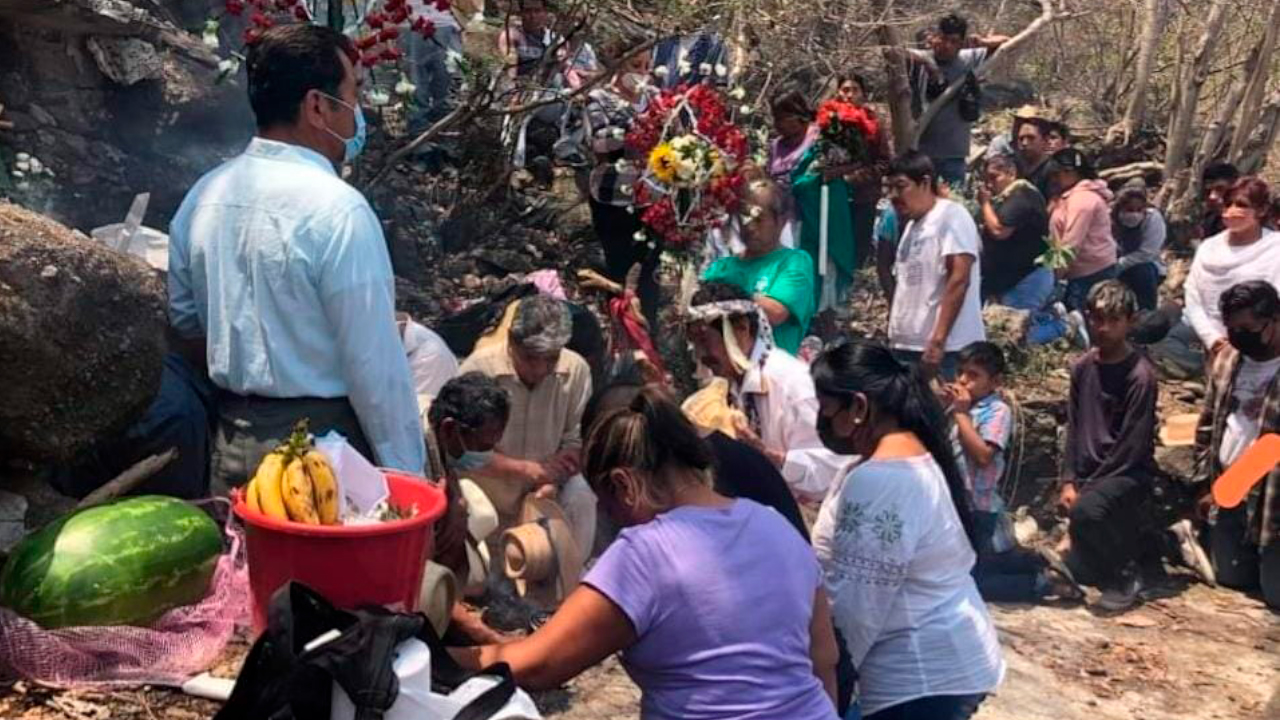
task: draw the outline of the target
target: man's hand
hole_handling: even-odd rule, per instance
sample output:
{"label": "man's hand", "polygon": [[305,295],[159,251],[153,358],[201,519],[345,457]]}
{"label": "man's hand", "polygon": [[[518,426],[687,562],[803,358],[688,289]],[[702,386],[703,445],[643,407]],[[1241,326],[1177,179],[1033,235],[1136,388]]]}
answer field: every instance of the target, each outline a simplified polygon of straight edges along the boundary
{"label": "man's hand", "polygon": [[927,379],[931,379],[937,375],[945,355],[945,340],[934,339],[930,339],[923,351],[921,361],[921,368],[922,372]]}
{"label": "man's hand", "polygon": [[1203,521],[1208,520],[1210,514],[1215,504],[1213,499],[1212,492],[1203,494],[1197,501],[1195,508],[1195,515],[1198,520]]}
{"label": "man's hand", "polygon": [[563,450],[548,458],[546,462],[555,472],[560,478],[558,482],[562,483],[580,472],[581,468],[579,452],[575,450]]}
{"label": "man's hand", "polygon": [[738,440],[750,446],[765,456],[772,464],[781,469],[785,463],[785,453],[768,448],[757,433],[751,428],[743,418],[739,417],[735,419],[735,428]]}
{"label": "man's hand", "polygon": [[1217,357],[1220,352],[1230,344],[1228,337],[1222,337],[1214,342],[1209,351],[1210,361]]}
{"label": "man's hand", "polygon": [[1063,482],[1060,489],[1059,499],[1057,505],[1060,514],[1067,514],[1071,512],[1078,500],[1078,491],[1074,482]]}
{"label": "man's hand", "polygon": [[956,413],[968,413],[972,407],[972,396],[969,390],[963,386],[956,383],[952,383],[947,387],[950,398],[952,411]]}
{"label": "man's hand", "polygon": [[538,487],[546,485],[555,485],[559,481],[559,472],[556,467],[547,462],[525,461],[520,473],[527,484],[532,487]]}
{"label": "man's hand", "polygon": [[979,184],[977,188],[977,198],[980,204],[984,205],[990,202],[992,198],[992,193],[989,187],[985,184]]}

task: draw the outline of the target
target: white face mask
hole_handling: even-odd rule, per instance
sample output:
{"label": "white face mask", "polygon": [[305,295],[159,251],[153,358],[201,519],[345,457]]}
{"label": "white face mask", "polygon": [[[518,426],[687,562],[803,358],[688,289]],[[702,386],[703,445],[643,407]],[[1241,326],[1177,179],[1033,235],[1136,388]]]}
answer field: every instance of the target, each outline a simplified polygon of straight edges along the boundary
{"label": "white face mask", "polygon": [[1143,221],[1146,215],[1145,211],[1140,211],[1136,212],[1119,212],[1117,218],[1120,224],[1124,227],[1132,229],[1138,227]]}

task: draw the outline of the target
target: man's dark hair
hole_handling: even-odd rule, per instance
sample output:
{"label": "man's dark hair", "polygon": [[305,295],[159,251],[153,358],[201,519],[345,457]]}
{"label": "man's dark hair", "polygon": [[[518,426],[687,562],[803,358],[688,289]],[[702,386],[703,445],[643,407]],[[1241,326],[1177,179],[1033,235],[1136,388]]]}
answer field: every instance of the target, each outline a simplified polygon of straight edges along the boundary
{"label": "man's dark hair", "polygon": [[[738,300],[752,300],[752,296],[739,287],[730,283],[712,281],[703,283],[694,294],[690,302],[691,307],[715,302]],[[749,324],[750,330],[753,337],[757,336],[759,331],[758,318],[755,312],[745,315]]]}
{"label": "man's dark hair", "polygon": [[814,117],[814,112],[811,105],[802,93],[797,90],[790,90],[774,98],[770,107],[772,115],[776,118],[782,116],[791,116],[800,118],[806,121],[811,121]]}
{"label": "man's dark hair", "polygon": [[951,13],[944,16],[938,21],[937,28],[939,32],[945,35],[956,36],[963,38],[967,36],[968,32],[968,21],[963,17],[955,13]]}
{"label": "man's dark hair", "polygon": [[961,349],[958,360],[961,367],[968,364],[972,364],[982,369],[993,377],[1004,374],[1006,370],[1006,360],[1003,352],[996,344],[986,341],[976,341]]}
{"label": "man's dark hair", "polygon": [[1235,181],[1241,176],[1239,171],[1233,164],[1226,162],[1215,162],[1206,166],[1202,174],[1202,179],[1204,184],[1222,180],[1231,181]]}
{"label": "man's dark hair", "polygon": [[479,372],[469,372],[448,380],[431,404],[427,417],[432,428],[438,428],[445,419],[452,419],[468,430],[479,430],[487,422],[495,419],[505,425],[509,415],[510,403],[508,396],[495,380]]}
{"label": "man's dark hair", "polygon": [[925,154],[917,150],[909,150],[895,157],[891,163],[887,175],[889,176],[902,175],[917,183],[921,183],[928,179],[930,187],[936,192],[937,188],[937,176],[932,160]]}
{"label": "man's dark hair", "polygon": [[316,90],[336,98],[346,73],[339,54],[354,57],[355,50],[352,41],[344,35],[327,27],[308,23],[291,23],[272,28],[264,32],[258,40],[250,45],[246,61],[249,101],[260,129],[292,124],[297,121],[302,102],[309,91]]}
{"label": "man's dark hair", "polygon": [[1221,315],[1225,319],[1238,312],[1249,310],[1258,318],[1273,319],[1280,317],[1280,294],[1274,286],[1262,279],[1235,284],[1223,293],[1219,300]]}

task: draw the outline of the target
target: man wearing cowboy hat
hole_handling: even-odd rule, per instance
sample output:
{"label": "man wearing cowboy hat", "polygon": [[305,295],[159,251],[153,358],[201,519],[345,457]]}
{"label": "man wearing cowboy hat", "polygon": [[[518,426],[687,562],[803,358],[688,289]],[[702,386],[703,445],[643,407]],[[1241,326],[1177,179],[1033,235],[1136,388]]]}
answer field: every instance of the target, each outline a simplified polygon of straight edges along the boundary
{"label": "man wearing cowboy hat", "polygon": [[739,438],[757,447],[778,467],[793,493],[800,501],[819,502],[848,460],[827,450],[817,435],[817,399],[807,365],[773,346],[771,326],[764,313],[741,288],[726,283],[707,282],[694,294],[687,315],[687,333],[700,363],[715,375],[729,381],[731,403],[745,414],[748,426],[739,429]]}
{"label": "man wearing cowboy hat", "polygon": [[559,300],[541,295],[521,300],[504,341],[477,350],[461,365],[462,372],[479,372],[494,379],[507,394],[512,405],[509,420],[491,458],[471,475],[497,508],[502,527],[510,527],[519,517],[525,496],[533,492],[544,498],[555,497],[566,512],[577,545],[588,553],[593,546],[596,526],[596,497],[580,474],[581,418],[592,389],[590,368],[582,357],[566,348],[572,329],[569,309]]}

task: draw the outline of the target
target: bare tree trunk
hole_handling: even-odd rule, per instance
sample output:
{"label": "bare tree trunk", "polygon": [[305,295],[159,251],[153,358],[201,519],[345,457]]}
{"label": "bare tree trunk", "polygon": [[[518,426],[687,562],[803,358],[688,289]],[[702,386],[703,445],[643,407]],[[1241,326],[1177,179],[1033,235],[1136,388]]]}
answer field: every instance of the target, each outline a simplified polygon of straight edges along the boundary
{"label": "bare tree trunk", "polygon": [[[1041,14],[1023,29],[998,48],[978,69],[975,74],[980,79],[985,78],[1028,39],[1053,20],[1055,16],[1054,7],[1050,0],[1039,0]],[[909,147],[913,149],[918,146],[922,133],[932,122],[944,106],[955,98],[966,79],[962,75],[949,85],[946,90],[925,108],[917,122]]]}
{"label": "bare tree trunk", "polygon": [[1241,107],[1239,119],[1232,136],[1228,156],[1233,162],[1238,160],[1252,132],[1257,125],[1270,75],[1273,57],[1280,34],[1280,2],[1274,2],[1262,38],[1256,49],[1256,55],[1251,66],[1247,66],[1248,84]]}
{"label": "bare tree trunk", "polygon": [[1133,84],[1124,116],[1120,123],[1108,130],[1105,142],[1109,144],[1127,144],[1132,134],[1142,127],[1146,117],[1147,103],[1147,93],[1158,50],[1168,15],[1167,0],[1146,0],[1142,38],[1138,56]]}
{"label": "bare tree trunk", "polygon": [[881,25],[879,29],[880,44],[885,47],[885,56],[888,79],[888,93],[887,102],[890,112],[895,152],[901,152],[909,148],[915,133],[915,128],[911,110],[911,92],[908,76],[908,68],[896,30],[890,25]]}
{"label": "bare tree trunk", "polygon": [[[1165,174],[1166,182],[1181,182],[1177,179],[1187,170],[1190,138],[1199,103],[1201,90],[1209,72],[1213,51],[1217,46],[1225,23],[1228,0],[1213,0],[1204,29],[1191,61],[1185,68],[1179,82],[1181,94],[1180,101],[1175,107],[1170,122],[1166,141]],[[1181,194],[1176,192],[1166,195],[1172,199]]]}
{"label": "bare tree trunk", "polygon": [[1190,218],[1200,201],[1203,185],[1202,174],[1204,169],[1219,153],[1237,108],[1247,89],[1251,73],[1246,70],[1232,85],[1225,100],[1219,104],[1217,112],[1202,134],[1200,145],[1193,157],[1186,175],[1185,187],[1170,206],[1168,214],[1176,219]]}
{"label": "bare tree trunk", "polygon": [[1260,172],[1265,165],[1271,150],[1280,135],[1280,88],[1272,93],[1262,108],[1260,115],[1243,147],[1240,155],[1236,162],[1236,166],[1244,174],[1254,174]]}

